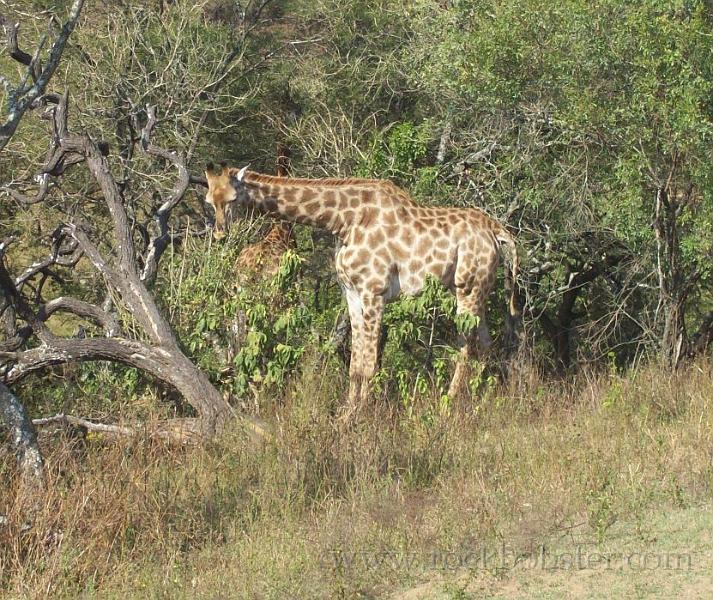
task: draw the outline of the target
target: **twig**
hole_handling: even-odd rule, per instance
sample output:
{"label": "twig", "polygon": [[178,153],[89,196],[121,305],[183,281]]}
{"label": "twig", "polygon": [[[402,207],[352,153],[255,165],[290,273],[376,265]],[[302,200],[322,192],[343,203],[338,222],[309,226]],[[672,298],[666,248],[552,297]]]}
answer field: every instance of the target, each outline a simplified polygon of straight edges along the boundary
{"label": "twig", "polygon": [[64,414],[58,414],[50,417],[40,418],[31,420],[34,426],[43,426],[56,423],[86,428],[87,430],[118,435],[136,435],[136,430],[131,428],[101,423],[95,423],[82,418]]}

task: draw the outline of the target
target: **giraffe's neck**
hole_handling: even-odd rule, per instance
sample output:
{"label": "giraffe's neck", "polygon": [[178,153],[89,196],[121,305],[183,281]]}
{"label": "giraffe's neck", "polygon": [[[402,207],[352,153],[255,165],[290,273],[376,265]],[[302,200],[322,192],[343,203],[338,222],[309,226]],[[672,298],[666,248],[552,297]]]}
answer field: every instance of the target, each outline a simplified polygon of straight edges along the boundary
{"label": "giraffe's neck", "polygon": [[297,179],[269,176],[248,172],[244,178],[250,202],[260,209],[289,221],[307,224],[325,229],[339,237],[344,237],[352,226],[359,211],[354,209],[374,204],[376,196],[375,183],[368,180],[321,180]]}

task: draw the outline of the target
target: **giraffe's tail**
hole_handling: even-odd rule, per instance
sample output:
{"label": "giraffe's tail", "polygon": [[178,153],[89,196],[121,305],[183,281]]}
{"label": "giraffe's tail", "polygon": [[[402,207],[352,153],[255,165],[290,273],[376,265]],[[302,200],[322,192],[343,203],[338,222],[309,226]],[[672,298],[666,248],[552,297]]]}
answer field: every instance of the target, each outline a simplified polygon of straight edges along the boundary
{"label": "giraffe's tail", "polygon": [[500,226],[493,232],[500,246],[501,253],[505,246],[509,256],[505,256],[505,260],[509,263],[509,269],[505,269],[505,287],[510,290],[510,313],[509,318],[513,331],[520,318],[521,311],[520,308],[519,296],[517,292],[517,278],[519,265],[517,253],[517,246],[514,238],[504,227]]}

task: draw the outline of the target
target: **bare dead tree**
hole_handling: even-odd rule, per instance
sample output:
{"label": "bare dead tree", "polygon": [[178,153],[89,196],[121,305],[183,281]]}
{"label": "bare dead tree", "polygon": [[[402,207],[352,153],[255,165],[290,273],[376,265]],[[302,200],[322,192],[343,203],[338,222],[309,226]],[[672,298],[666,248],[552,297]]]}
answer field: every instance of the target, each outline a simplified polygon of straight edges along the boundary
{"label": "bare dead tree", "polygon": [[[100,195],[91,201],[104,203],[110,216],[111,236],[98,238],[93,228],[72,216],[51,234],[49,255],[25,267],[7,264],[6,252],[15,239],[0,240],[0,319],[5,334],[0,339],[0,380],[10,386],[32,373],[53,365],[98,360],[122,363],[139,369],[177,390],[197,414],[197,418],[171,420],[148,433],[141,424],[128,426],[92,424],[117,434],[149,433],[171,439],[206,438],[220,430],[234,411],[205,375],[183,353],[171,329],[147,289],[154,283],[162,254],[175,238],[169,223],[172,211],[183,199],[190,184],[202,182],[188,174],[188,156],[157,146],[151,139],[158,122],[155,106],[138,107],[123,94],[117,96],[122,106],[130,106],[127,119],[130,133],[125,150],[133,155],[135,150],[169,164],[178,173],[170,191],[153,194],[160,201],[149,213],[154,224],[138,223],[132,207],[132,197],[126,181],[114,178],[107,158],[109,151],[105,143],[67,128],[68,95],[61,96],[45,91],[76,21],[84,2],[75,0],[68,20],[51,50],[48,64],[43,67],[39,58],[48,35],[41,41],[32,58],[17,47],[18,24],[10,27],[2,18],[8,37],[7,44],[10,56],[28,68],[24,82],[15,88],[4,77],[2,82],[9,91],[10,115],[2,130],[9,140],[17,129],[17,123],[27,111],[52,104],[42,117],[52,120],[52,134],[44,164],[35,178],[36,190],[28,193],[26,183],[18,189],[13,181],[0,189],[22,205],[41,203],[53,192],[67,193],[58,185],[74,165],[84,163]],[[62,295],[45,301],[45,283],[75,269],[80,261],[93,265],[105,286],[104,302],[97,304],[81,298]],[[98,335],[69,338],[55,335],[47,323],[59,312],[73,314],[89,325],[81,330]],[[39,426],[51,421],[91,423],[68,414],[36,420]],[[249,429],[260,436],[266,431],[260,420],[244,417]],[[250,23],[253,27],[270,0],[262,0]],[[225,60],[230,65],[242,51],[241,41]],[[139,232],[143,245],[137,248],[135,234]],[[214,84],[219,87],[227,72]],[[120,318],[113,309],[129,317]]]}
{"label": "bare dead tree", "polygon": [[[16,316],[27,324],[23,328],[6,322],[10,335],[0,351],[1,371],[5,383],[13,384],[31,373],[52,365],[93,360],[108,360],[136,367],[175,388],[198,413],[198,419],[183,421],[183,434],[210,436],[221,429],[231,414],[230,406],[208,379],[182,352],[168,323],[161,314],[146,286],[139,268],[129,220],[125,209],[122,189],[115,180],[100,145],[87,135],[70,132],[67,126],[68,96],[65,92],[54,112],[54,128],[51,157],[41,170],[42,175],[62,176],[68,163],[84,162],[100,189],[110,214],[113,228],[112,246],[116,256],[106,256],[92,240],[88,227],[80,223],[66,223],[55,234],[55,248],[49,257],[26,268],[18,278],[11,277],[4,263],[0,260],[0,288]],[[79,254],[88,259],[104,280],[108,292],[130,312],[145,341],[129,337],[121,331],[118,320],[103,308],[80,299],[64,297],[43,303],[27,298],[22,291],[22,284],[51,266],[76,264]],[[161,238],[166,235],[165,219],[173,206],[180,200],[188,184],[187,169],[179,156],[152,145],[150,135],[155,123],[155,111],[150,109],[148,122],[142,133],[142,147],[146,152],[165,157],[179,167],[179,182],[159,210],[158,222],[163,222],[149,246],[150,261],[146,261],[143,271],[153,277],[164,243]],[[92,322],[102,329],[105,337],[80,339],[59,337],[51,332],[45,322],[59,310],[74,314]],[[39,345],[29,349],[21,349],[30,338],[38,339]]]}

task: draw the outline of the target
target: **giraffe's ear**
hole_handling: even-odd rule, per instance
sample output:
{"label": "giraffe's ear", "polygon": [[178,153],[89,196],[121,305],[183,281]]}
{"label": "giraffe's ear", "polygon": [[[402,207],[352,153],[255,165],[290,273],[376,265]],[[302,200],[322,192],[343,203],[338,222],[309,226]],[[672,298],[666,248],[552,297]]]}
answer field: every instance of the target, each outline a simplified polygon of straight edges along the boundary
{"label": "giraffe's ear", "polygon": [[244,180],[246,172],[247,172],[249,165],[247,165],[241,169],[238,173],[237,175],[237,179],[240,183]]}

